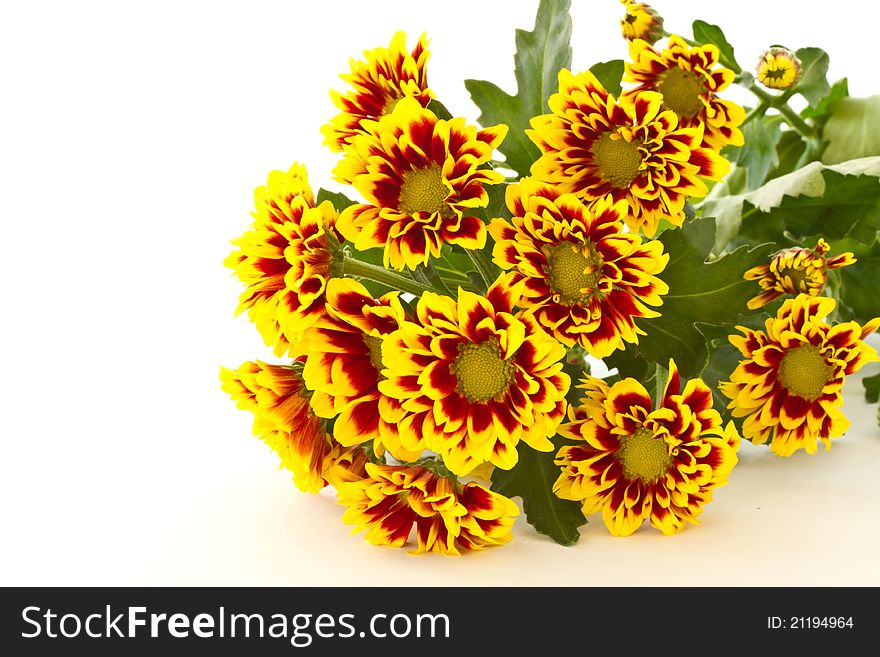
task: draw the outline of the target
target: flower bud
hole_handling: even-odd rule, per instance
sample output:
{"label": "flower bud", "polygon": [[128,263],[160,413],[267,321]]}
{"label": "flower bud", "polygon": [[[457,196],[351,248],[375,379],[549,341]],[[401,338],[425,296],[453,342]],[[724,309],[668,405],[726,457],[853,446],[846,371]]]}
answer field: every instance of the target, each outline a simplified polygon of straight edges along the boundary
{"label": "flower bud", "polygon": [[646,4],[629,0],[620,0],[627,10],[621,22],[622,31],[624,38],[630,41],[641,39],[653,45],[657,41],[664,36],[663,19],[653,8]]}
{"label": "flower bud", "polygon": [[797,83],[801,74],[801,62],[793,52],[781,46],[772,46],[761,54],[757,67],[757,78],[760,83],[769,88],[782,90],[789,89]]}

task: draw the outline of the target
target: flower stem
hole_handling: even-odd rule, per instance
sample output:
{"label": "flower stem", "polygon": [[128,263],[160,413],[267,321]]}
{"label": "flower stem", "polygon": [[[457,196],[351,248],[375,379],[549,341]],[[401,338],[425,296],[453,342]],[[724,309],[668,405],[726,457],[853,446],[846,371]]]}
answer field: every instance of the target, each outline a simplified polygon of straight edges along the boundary
{"label": "flower stem", "polygon": [[421,284],[411,278],[375,265],[359,261],[346,255],[342,262],[342,276],[366,279],[419,297],[423,292],[434,291],[432,287]]}
{"label": "flower stem", "polygon": [[494,263],[488,258],[482,249],[466,249],[468,255],[476,268],[477,271],[484,282],[485,287],[483,292],[487,291],[496,278],[496,271]]}
{"label": "flower stem", "polygon": [[794,92],[793,88],[780,95],[773,95],[760,88],[752,79],[747,86],[750,91],[761,100],[760,104],[747,116],[746,121],[750,120],[753,113],[766,104],[763,110],[758,116],[764,113],[767,109],[772,107],[778,111],[789,125],[804,137],[810,137],[815,133],[815,129],[804,121],[787,103],[788,100]]}

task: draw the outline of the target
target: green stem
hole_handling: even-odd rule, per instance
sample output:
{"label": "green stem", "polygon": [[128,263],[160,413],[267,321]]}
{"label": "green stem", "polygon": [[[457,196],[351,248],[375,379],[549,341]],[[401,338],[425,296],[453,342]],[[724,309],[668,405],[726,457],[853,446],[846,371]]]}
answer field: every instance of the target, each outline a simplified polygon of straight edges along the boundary
{"label": "green stem", "polygon": [[803,137],[810,137],[815,133],[815,129],[804,121],[786,102],[794,92],[794,89],[790,89],[780,95],[773,95],[760,88],[753,80],[746,86],[752,93],[760,99],[761,103],[766,103],[768,107],[763,110],[771,107],[777,110],[791,127],[800,133]]}
{"label": "green stem", "polygon": [[758,105],[749,112],[744,121],[742,125],[746,125],[747,124],[754,119],[762,117],[770,106],[765,100],[761,100]]}
{"label": "green stem", "polygon": [[805,137],[810,137],[814,135],[815,129],[807,123],[799,116],[787,104],[783,104],[776,108],[791,127],[798,131],[802,135]]}
{"label": "green stem", "polygon": [[484,282],[486,291],[494,283],[496,276],[495,265],[487,257],[483,250],[478,250],[466,249],[467,253]]}
{"label": "green stem", "polygon": [[410,293],[418,297],[423,293],[429,291],[435,291],[432,287],[421,284],[411,278],[372,264],[362,262],[347,256],[342,260],[342,276],[367,279],[400,291]]}
{"label": "green stem", "polygon": [[662,406],[663,394],[666,382],[666,378],[667,372],[666,368],[658,363],[655,364],[654,381],[654,408],[658,409]]}

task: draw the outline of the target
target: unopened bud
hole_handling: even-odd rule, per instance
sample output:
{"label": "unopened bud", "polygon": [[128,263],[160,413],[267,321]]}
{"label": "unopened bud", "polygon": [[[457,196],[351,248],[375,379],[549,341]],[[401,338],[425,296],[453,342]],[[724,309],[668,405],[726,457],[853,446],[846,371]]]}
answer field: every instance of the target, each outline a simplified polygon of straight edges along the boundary
{"label": "unopened bud", "polygon": [[789,89],[798,82],[801,74],[801,62],[793,52],[781,46],[772,46],[761,54],[757,67],[757,78],[760,83],[769,88],[782,90]]}
{"label": "unopened bud", "polygon": [[663,19],[653,8],[646,4],[629,0],[621,0],[626,9],[625,17],[620,21],[624,38],[630,41],[641,39],[653,45],[657,41],[664,36]]}

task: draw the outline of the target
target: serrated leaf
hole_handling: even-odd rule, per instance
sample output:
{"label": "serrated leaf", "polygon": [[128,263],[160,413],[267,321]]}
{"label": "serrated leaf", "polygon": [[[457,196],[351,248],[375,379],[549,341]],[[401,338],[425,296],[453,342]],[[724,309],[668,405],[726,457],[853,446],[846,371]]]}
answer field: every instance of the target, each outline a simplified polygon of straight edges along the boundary
{"label": "serrated leaf", "polygon": [[330,191],[323,188],[319,188],[316,198],[316,204],[320,204],[326,200],[329,200],[335,208],[337,212],[341,212],[346,208],[357,203],[341,193]]}
{"label": "serrated leaf", "polygon": [[866,98],[855,98],[849,97],[840,99],[835,103],[822,132],[823,140],[828,143],[820,159],[827,164],[834,164],[857,158],[880,155],[880,94]]}
{"label": "serrated leaf", "polygon": [[590,70],[606,90],[611,94],[618,97],[622,89],[621,82],[624,71],[624,61],[619,59],[598,63],[592,66]]}
{"label": "serrated leaf", "polygon": [[[492,490],[508,497],[518,496],[522,499],[523,509],[527,522],[533,526],[538,533],[545,535],[561,545],[573,545],[579,540],[580,534],[578,528],[587,522],[581,510],[581,506],[578,502],[560,499],[552,492],[552,486],[562,471],[553,463],[557,449],[548,453],[536,451],[521,441],[518,447],[519,460],[516,466],[510,470],[494,469],[492,476]],[[562,440],[556,437],[553,442],[558,447],[562,445]]]}
{"label": "serrated leaf", "polygon": [[659,238],[670,257],[668,265],[659,277],[669,285],[670,290],[660,308],[661,316],[639,322],[639,326],[648,334],[639,338],[638,351],[648,360],[666,366],[670,357],[674,359],[682,375],[687,378],[699,377],[710,359],[707,339],[700,327],[706,324],[735,324],[741,314],[749,313],[746,303],[758,290],[754,282],[744,280],[743,275],[746,270],[766,260],[772,246],[767,244],[750,249],[744,246],[715,260],[706,262],[706,225],[711,226],[711,219],[701,219],[684,225],[682,230],[668,231]]}
{"label": "serrated leaf", "polygon": [[862,381],[865,388],[865,399],[867,403],[877,403],[880,398],[880,372],[879,372],[869,377],[865,377]]}
{"label": "serrated leaf", "polygon": [[768,172],[779,164],[777,146],[782,136],[782,119],[779,115],[771,116],[765,115],[749,122],[742,127],[744,138],[744,145],[730,153],[729,159],[738,165],[747,169],[747,190],[753,190],[761,186],[767,180]]}
{"label": "serrated leaf", "polygon": [[778,240],[787,232],[796,237],[823,235],[829,239],[851,238],[870,243],[880,225],[880,157],[868,157],[827,166],[817,162],[811,163],[791,173],[772,180],[756,190],[732,196],[712,195],[699,205],[703,217],[715,217],[717,229],[714,252],[719,254],[737,236],[752,243]]}
{"label": "serrated leaf", "polygon": [[802,72],[799,80],[796,89],[809,103],[813,107],[818,107],[823,98],[829,94],[830,88],[827,78],[827,73],[829,62],[829,58],[826,52],[820,48],[809,47],[796,50],[796,55],[801,62]]}
{"label": "serrated leaf", "polygon": [[831,255],[852,251],[856,258],[856,263],[840,269],[837,273],[840,281],[839,293],[841,300],[852,312],[852,317],[861,323],[880,316],[880,296],[877,291],[880,284],[880,233],[871,244],[866,244],[850,239],[831,242]]}
{"label": "serrated leaf", "polygon": [[506,164],[522,176],[528,175],[531,165],[541,153],[523,131],[529,127],[531,118],[546,113],[548,97],[558,89],[558,71],[571,65],[571,50],[570,41],[572,24],[569,12],[570,0],[540,0],[533,31],[516,30],[515,76],[517,83],[517,95],[510,95],[491,82],[479,80],[465,80],[465,85],[481,114],[478,120],[484,127],[503,123],[509,126],[508,134],[498,150],[506,156]]}
{"label": "serrated leaf", "polygon": [[720,54],[720,61],[723,65],[737,73],[741,73],[741,69],[735,59],[733,47],[727,40],[723,32],[719,26],[700,20],[693,21],[693,35],[696,42],[702,45],[713,44],[719,48]]}

